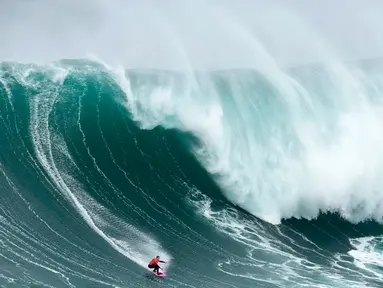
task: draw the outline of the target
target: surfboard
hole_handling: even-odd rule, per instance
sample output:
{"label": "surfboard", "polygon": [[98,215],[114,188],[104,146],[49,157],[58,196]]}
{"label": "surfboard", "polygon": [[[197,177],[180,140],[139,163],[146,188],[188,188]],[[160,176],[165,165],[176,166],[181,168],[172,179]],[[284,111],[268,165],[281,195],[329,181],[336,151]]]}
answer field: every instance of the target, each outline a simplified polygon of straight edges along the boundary
{"label": "surfboard", "polygon": [[154,275],[158,277],[164,277],[168,275],[164,273],[158,274],[156,273],[158,272],[153,272]]}

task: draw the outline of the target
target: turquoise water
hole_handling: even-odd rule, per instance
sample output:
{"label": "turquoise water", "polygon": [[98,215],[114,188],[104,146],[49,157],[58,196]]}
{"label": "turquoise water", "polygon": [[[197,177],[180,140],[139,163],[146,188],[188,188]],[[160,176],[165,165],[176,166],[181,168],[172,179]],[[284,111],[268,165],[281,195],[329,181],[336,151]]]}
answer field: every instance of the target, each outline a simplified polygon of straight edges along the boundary
{"label": "turquoise water", "polygon": [[[133,70],[113,71],[89,60],[65,60],[46,65],[5,62],[0,65],[0,282],[3,287],[313,287],[379,287],[383,284],[381,270],[381,193],[379,189],[380,151],[375,149],[381,145],[381,69],[367,66],[351,75],[331,67],[316,66],[296,68],[286,72],[294,81],[286,80],[285,76],[272,77],[251,71],[234,71],[196,72],[194,80],[182,72]],[[157,254],[170,263],[164,266],[168,278],[156,279],[146,268],[147,263]]]}

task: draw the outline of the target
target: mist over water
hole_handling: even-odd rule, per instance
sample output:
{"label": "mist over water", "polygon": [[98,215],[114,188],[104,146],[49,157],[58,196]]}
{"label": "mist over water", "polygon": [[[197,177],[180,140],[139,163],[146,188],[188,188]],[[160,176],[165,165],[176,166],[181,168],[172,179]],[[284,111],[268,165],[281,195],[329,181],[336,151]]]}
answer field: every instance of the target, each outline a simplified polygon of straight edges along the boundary
{"label": "mist over water", "polygon": [[159,3],[152,1],[100,1],[51,1],[43,0],[15,1],[5,0],[0,5],[0,18],[2,41],[0,52],[1,59],[10,59],[32,61],[46,61],[67,58],[76,58],[94,55],[108,63],[119,64],[126,68],[214,69],[246,68],[270,70],[274,62],[279,66],[302,64],[326,60],[339,61],[381,56],[383,45],[380,34],[383,21],[380,16],[383,9],[383,4],[378,1],[336,1],[312,1],[308,3],[301,1],[182,1],[166,0]]}

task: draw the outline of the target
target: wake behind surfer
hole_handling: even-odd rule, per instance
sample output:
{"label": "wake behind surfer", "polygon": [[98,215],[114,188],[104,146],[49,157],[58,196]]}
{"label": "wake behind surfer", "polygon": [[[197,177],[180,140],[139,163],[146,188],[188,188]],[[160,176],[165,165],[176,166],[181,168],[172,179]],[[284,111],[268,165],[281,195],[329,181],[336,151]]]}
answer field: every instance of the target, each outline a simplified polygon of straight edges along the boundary
{"label": "wake behind surfer", "polygon": [[158,264],[159,262],[163,263],[167,263],[165,261],[161,261],[159,256],[157,256],[151,260],[148,265],[148,268],[152,269],[154,268],[153,272],[157,272],[158,276],[159,275],[162,273],[158,271],[160,270],[158,269],[162,269]]}

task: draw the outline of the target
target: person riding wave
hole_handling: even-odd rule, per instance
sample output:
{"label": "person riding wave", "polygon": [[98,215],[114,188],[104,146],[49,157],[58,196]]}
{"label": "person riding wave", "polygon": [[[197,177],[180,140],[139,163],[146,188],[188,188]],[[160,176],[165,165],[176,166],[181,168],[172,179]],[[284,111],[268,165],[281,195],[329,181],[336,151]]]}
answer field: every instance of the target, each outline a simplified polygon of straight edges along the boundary
{"label": "person riding wave", "polygon": [[154,258],[149,262],[148,267],[148,268],[152,269],[154,268],[153,272],[157,272],[158,276],[159,274],[160,276],[161,272],[159,272],[159,269],[163,270],[162,269],[158,264],[159,262],[163,263],[167,263],[165,261],[161,261],[159,256],[156,256],[156,258]]}

